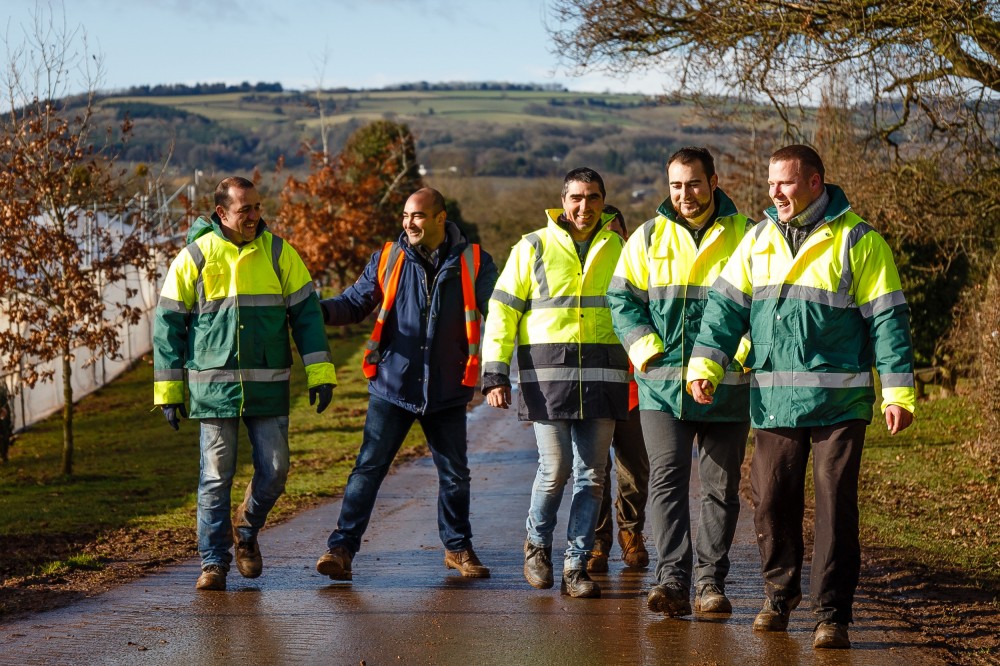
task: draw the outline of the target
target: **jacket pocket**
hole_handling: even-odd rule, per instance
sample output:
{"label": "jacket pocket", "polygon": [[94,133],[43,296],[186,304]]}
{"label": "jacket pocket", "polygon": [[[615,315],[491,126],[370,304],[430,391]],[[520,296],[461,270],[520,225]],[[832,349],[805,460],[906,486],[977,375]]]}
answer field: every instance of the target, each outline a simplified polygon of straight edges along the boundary
{"label": "jacket pocket", "polygon": [[200,370],[222,368],[226,367],[231,351],[229,348],[196,348],[194,352],[193,364],[194,368]]}
{"label": "jacket pocket", "polygon": [[769,356],[771,348],[770,344],[753,343],[749,351],[744,367],[756,370],[763,368]]}

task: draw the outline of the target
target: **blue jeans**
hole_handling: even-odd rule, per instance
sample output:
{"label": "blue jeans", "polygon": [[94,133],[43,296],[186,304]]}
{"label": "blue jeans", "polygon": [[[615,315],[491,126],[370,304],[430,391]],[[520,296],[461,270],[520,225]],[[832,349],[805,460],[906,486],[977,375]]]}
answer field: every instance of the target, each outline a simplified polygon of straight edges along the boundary
{"label": "blue jeans", "polygon": [[[209,418],[200,420],[200,442],[201,456],[197,516],[198,547],[202,558],[202,566],[219,565],[228,571],[232,556],[230,551],[233,541],[231,517],[231,490],[236,468],[239,417],[215,419]],[[243,417],[252,447],[254,473],[244,499],[246,524],[240,528],[242,539],[254,539],[266,520],[268,513],[284,490],[289,467],[288,416],[272,417]]]}
{"label": "blue jeans", "polygon": [[572,502],[567,528],[567,547],[564,558],[564,570],[583,569],[593,547],[596,527],[601,507],[606,462],[615,426],[614,419],[535,421],[533,425],[539,454],[539,465],[533,485],[530,505],[526,526],[528,540],[534,545],[545,548],[551,547],[558,511],[566,482],[572,472],[573,480]]}
{"label": "blue jeans", "polygon": [[669,413],[651,410],[639,412],[650,465],[649,487],[650,511],[657,554],[656,579],[661,584],[674,580],[689,590],[692,582],[692,554],[689,495],[693,445],[697,444],[701,487],[700,522],[695,548],[696,554],[695,585],[715,584],[722,590],[730,568],[729,551],[735,534],[740,508],[739,485],[749,426],[749,422],[711,422],[679,420]]}
{"label": "blue jeans", "polygon": [[345,489],[337,529],[328,537],[328,548],[343,546],[353,555],[360,550],[362,537],[368,526],[380,486],[414,421],[420,422],[438,472],[438,528],[441,541],[448,550],[459,551],[470,547],[472,535],[469,518],[471,481],[467,458],[466,406],[462,405],[423,415],[419,415],[370,395],[361,448]]}

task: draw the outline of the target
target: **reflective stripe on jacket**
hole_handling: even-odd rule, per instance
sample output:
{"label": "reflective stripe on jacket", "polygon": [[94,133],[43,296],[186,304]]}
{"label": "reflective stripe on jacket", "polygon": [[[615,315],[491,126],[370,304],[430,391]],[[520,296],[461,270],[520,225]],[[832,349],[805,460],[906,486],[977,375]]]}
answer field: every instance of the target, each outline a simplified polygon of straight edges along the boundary
{"label": "reflective stripe on jacket", "polygon": [[[370,394],[417,414],[431,413],[471,402],[475,389],[462,383],[470,354],[461,281],[461,255],[469,243],[454,223],[447,221],[446,225],[447,245],[438,270],[429,277],[423,260],[410,245],[405,233],[399,234],[398,243],[406,257],[400,268],[400,277],[395,301],[384,322],[378,347],[379,361],[378,371],[368,384]],[[380,306],[384,297],[377,271],[383,249],[375,252],[357,281],[336,298],[321,301],[327,324],[338,325],[361,322]],[[475,299],[480,312],[486,313],[497,276],[497,268],[489,254],[481,250],[479,272],[475,281]]]}
{"label": "reflective stripe on jacket", "polygon": [[483,347],[483,375],[496,374],[508,379],[516,337],[519,378],[519,419],[526,420],[605,418],[628,419],[628,358],[613,330],[606,293],[623,246],[622,238],[605,227],[614,216],[605,213],[582,266],[570,234],[556,223],[562,209],[547,210],[548,226],[525,236],[514,246],[491,299],[490,314],[486,322]]}
{"label": "reflective stripe on jacket", "polygon": [[[475,280],[480,268],[481,250],[479,244],[468,244],[462,252],[460,258],[463,304],[467,344],[469,352],[461,384],[465,386],[475,387],[479,379],[480,323],[482,318],[476,302]],[[384,245],[379,262],[377,275],[383,294],[382,301],[371,336],[365,346],[366,351],[362,363],[363,372],[367,379],[376,377],[379,359],[379,349],[385,320],[392,308],[397,293],[405,255],[398,243],[389,242]]]}
{"label": "reflective stripe on jacket", "polygon": [[686,380],[707,379],[717,384],[741,336],[749,330],[752,346],[745,364],[752,369],[751,396],[751,420],[754,428],[827,426],[850,419],[872,420],[875,395],[872,367],[878,371],[882,387],[883,409],[893,403],[913,412],[915,404],[909,314],[890,249],[882,237],[852,211],[841,188],[827,184],[830,201],[824,220],[814,229],[794,257],[776,222],[776,210],[768,209],[768,218],[748,233],[712,288]]}
{"label": "reflective stripe on jacket", "polygon": [[[665,411],[677,418],[700,421],[746,421],[749,417],[749,378],[739,361],[745,359],[747,348],[731,363],[711,405],[700,405],[685,391],[683,378],[700,325],[709,290],[751,224],[720,189],[715,189],[716,218],[698,245],[689,230],[677,219],[669,199],[662,203],[655,218],[645,223],[628,241],[617,266],[608,294],[615,329],[636,368],[640,409]],[[662,354],[656,361],[648,362],[655,354]]]}
{"label": "reflective stripe on jacket", "polygon": [[255,239],[239,248],[225,237],[214,214],[211,221],[199,217],[189,233],[189,244],[176,256],[166,275],[156,311],[154,326],[154,404],[183,403],[185,378],[190,395],[191,418],[221,418],[243,416],[280,416],[289,414],[289,383],[292,360],[288,327],[304,362],[309,387],[337,382],[317,297],[309,272],[293,247],[268,231],[262,220]]}

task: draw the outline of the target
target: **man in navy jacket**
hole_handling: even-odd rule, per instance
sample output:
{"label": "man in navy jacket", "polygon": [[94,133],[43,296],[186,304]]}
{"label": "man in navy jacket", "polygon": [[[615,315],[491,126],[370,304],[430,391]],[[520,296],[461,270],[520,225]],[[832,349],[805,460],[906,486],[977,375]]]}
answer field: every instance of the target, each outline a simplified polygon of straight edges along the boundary
{"label": "man in navy jacket", "polygon": [[[328,551],[317,561],[317,571],[335,580],[352,580],[352,562],[371,517],[379,487],[414,421],[420,421],[439,474],[438,531],[446,549],[445,565],[468,577],[488,577],[490,573],[473,551],[470,519],[470,473],[467,460],[466,411],[475,389],[478,325],[471,360],[466,310],[478,308],[483,317],[499,271],[488,253],[480,251],[478,271],[468,292],[475,303],[466,303],[463,292],[463,271],[472,250],[467,239],[446,216],[444,199],[438,191],[425,187],[408,197],[402,219],[403,231],[395,246],[389,245],[375,253],[358,280],[340,296],[321,301],[326,324],[337,325],[360,322],[379,307],[382,324],[372,335],[366,359],[370,398],[361,448],[346,487],[337,528],[328,539]],[[387,263],[403,262],[397,274]],[[387,305],[383,292],[396,295]]]}

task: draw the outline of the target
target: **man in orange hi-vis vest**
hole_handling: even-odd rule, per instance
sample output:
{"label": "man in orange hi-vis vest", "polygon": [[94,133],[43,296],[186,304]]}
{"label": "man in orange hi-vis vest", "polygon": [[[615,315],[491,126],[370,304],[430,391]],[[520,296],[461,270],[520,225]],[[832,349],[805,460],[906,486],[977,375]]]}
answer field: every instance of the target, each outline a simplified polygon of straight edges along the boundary
{"label": "man in orange hi-vis vest", "polygon": [[444,197],[434,189],[424,188],[409,196],[402,217],[403,234],[374,254],[359,279],[339,297],[320,301],[327,325],[358,323],[377,310],[377,319],[365,351],[362,370],[369,381],[370,400],[360,451],[346,487],[336,530],[328,537],[328,551],[317,561],[316,570],[334,580],[352,580],[352,560],[360,548],[383,479],[415,420],[421,424],[439,474],[438,530],[446,551],[443,563],[466,577],[485,578],[490,572],[473,552],[470,519],[470,473],[467,460],[466,411],[479,379],[480,326],[499,272],[489,254],[472,244],[446,216]]}

